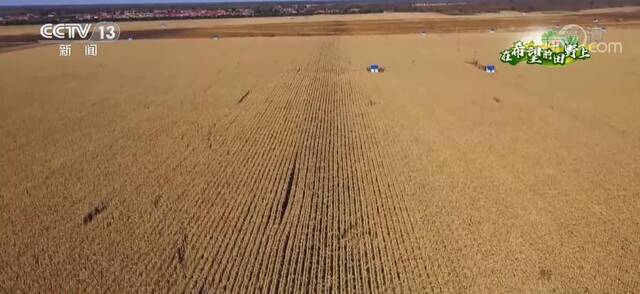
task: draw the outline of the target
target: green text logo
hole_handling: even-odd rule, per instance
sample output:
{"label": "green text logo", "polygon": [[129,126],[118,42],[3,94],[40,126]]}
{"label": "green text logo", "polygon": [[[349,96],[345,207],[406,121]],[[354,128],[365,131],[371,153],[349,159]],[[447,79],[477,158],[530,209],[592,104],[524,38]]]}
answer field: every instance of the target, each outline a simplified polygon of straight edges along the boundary
{"label": "green text logo", "polygon": [[500,54],[500,60],[504,63],[515,65],[522,62],[552,67],[563,66],[574,63],[579,60],[585,60],[591,58],[591,53],[587,47],[585,47],[578,36],[574,34],[567,34],[562,31],[551,30],[545,33],[541,36],[542,44],[536,44],[533,40],[525,43],[521,41],[515,42],[512,47],[504,50]]}

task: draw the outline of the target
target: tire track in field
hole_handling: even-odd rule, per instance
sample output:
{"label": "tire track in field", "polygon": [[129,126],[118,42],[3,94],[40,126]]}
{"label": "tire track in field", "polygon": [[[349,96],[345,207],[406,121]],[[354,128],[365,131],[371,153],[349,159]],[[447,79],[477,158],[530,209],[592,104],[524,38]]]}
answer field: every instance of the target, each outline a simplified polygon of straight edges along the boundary
{"label": "tire track in field", "polygon": [[[219,208],[204,206],[211,204],[209,199],[201,194],[213,187],[219,187],[224,192],[228,185],[227,177],[235,177],[239,167],[248,164],[246,156],[241,156],[243,152],[242,145],[246,139],[236,140],[234,132],[234,121],[259,121],[259,117],[250,118],[240,112],[243,118],[237,119],[238,115],[229,116],[227,122],[220,124],[220,128],[227,136],[223,136],[214,142],[213,152],[202,159],[205,164],[194,169],[193,173],[198,174],[214,173],[214,169],[220,174],[209,181],[203,181],[199,179],[191,179],[191,182],[176,200],[178,207],[167,206],[164,214],[172,214],[177,210],[179,215],[186,215],[180,226],[171,225],[174,220],[166,220],[161,227],[171,227],[171,232],[165,235],[169,238],[183,230],[187,230],[191,240],[198,240],[198,234],[205,234],[208,230],[199,230],[199,226],[193,223],[207,221],[210,226],[212,221],[225,222],[227,215],[209,218],[200,218],[204,215],[218,213]],[[175,259],[170,263],[162,266],[164,259],[154,260],[156,265],[150,266],[146,269],[153,274],[161,265],[163,273],[170,272],[175,264]],[[226,208],[233,199],[223,196],[217,204]],[[190,251],[199,252],[198,245],[190,241]],[[171,245],[165,250],[166,258],[172,258]],[[187,254],[187,260],[194,256],[193,254]]]}

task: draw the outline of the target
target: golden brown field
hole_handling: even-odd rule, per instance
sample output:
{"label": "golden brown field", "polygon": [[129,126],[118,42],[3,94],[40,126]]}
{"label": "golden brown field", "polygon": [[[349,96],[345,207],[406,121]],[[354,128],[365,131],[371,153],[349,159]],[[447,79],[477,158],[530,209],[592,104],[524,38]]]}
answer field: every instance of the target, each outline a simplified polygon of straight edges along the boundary
{"label": "golden brown field", "polygon": [[[70,58],[58,57],[55,45],[0,53],[0,268],[0,292],[148,292],[437,293],[640,293],[640,56],[639,29],[610,29],[606,38],[624,43],[624,53],[595,55],[591,60],[562,68],[500,65],[497,53],[528,33],[481,33],[298,37],[147,40],[100,45],[98,58],[83,57],[79,46]],[[466,63],[475,57],[481,62],[498,64],[498,73],[492,77]],[[384,74],[369,74],[363,69],[373,62],[387,67]]]}

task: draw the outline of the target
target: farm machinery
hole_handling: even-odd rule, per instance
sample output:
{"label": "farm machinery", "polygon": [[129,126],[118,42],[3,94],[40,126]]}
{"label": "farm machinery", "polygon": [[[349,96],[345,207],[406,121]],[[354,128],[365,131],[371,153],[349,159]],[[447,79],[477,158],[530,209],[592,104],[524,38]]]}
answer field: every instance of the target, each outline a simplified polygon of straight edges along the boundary
{"label": "farm machinery", "polygon": [[380,73],[385,71],[385,68],[376,64],[371,64],[368,68],[367,66],[367,71],[371,73]]}

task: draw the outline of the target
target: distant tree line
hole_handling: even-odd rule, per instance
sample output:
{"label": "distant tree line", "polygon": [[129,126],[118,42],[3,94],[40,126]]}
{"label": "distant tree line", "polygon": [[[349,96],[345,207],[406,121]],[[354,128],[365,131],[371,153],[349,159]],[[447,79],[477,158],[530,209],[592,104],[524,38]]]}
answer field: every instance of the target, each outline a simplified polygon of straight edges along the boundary
{"label": "distant tree line", "polygon": [[[123,11],[134,11],[149,12],[159,9],[173,9],[177,10],[186,9],[221,9],[229,12],[228,15],[216,16],[216,18],[241,17],[262,17],[325,14],[342,14],[394,12],[433,12],[454,15],[465,15],[496,12],[507,10],[526,12],[536,11],[571,10],[640,5],[640,0],[509,0],[413,0],[401,1],[379,0],[356,0],[352,1],[328,1],[312,2],[304,1],[282,2],[250,2],[195,4],[168,4],[104,5],[44,6],[20,7],[0,7],[0,16],[3,24],[33,24],[51,22],[62,22],[77,21],[76,16],[80,14],[101,14],[99,20],[116,20],[116,17],[110,18],[103,15],[115,15]],[[183,19],[188,17],[151,16],[142,18],[133,18],[130,20],[148,20]],[[253,12],[249,15],[241,15],[235,12],[241,9],[249,9]],[[27,14],[34,16],[28,19],[17,19],[9,17]],[[213,18],[208,16],[191,16],[187,18]]]}

